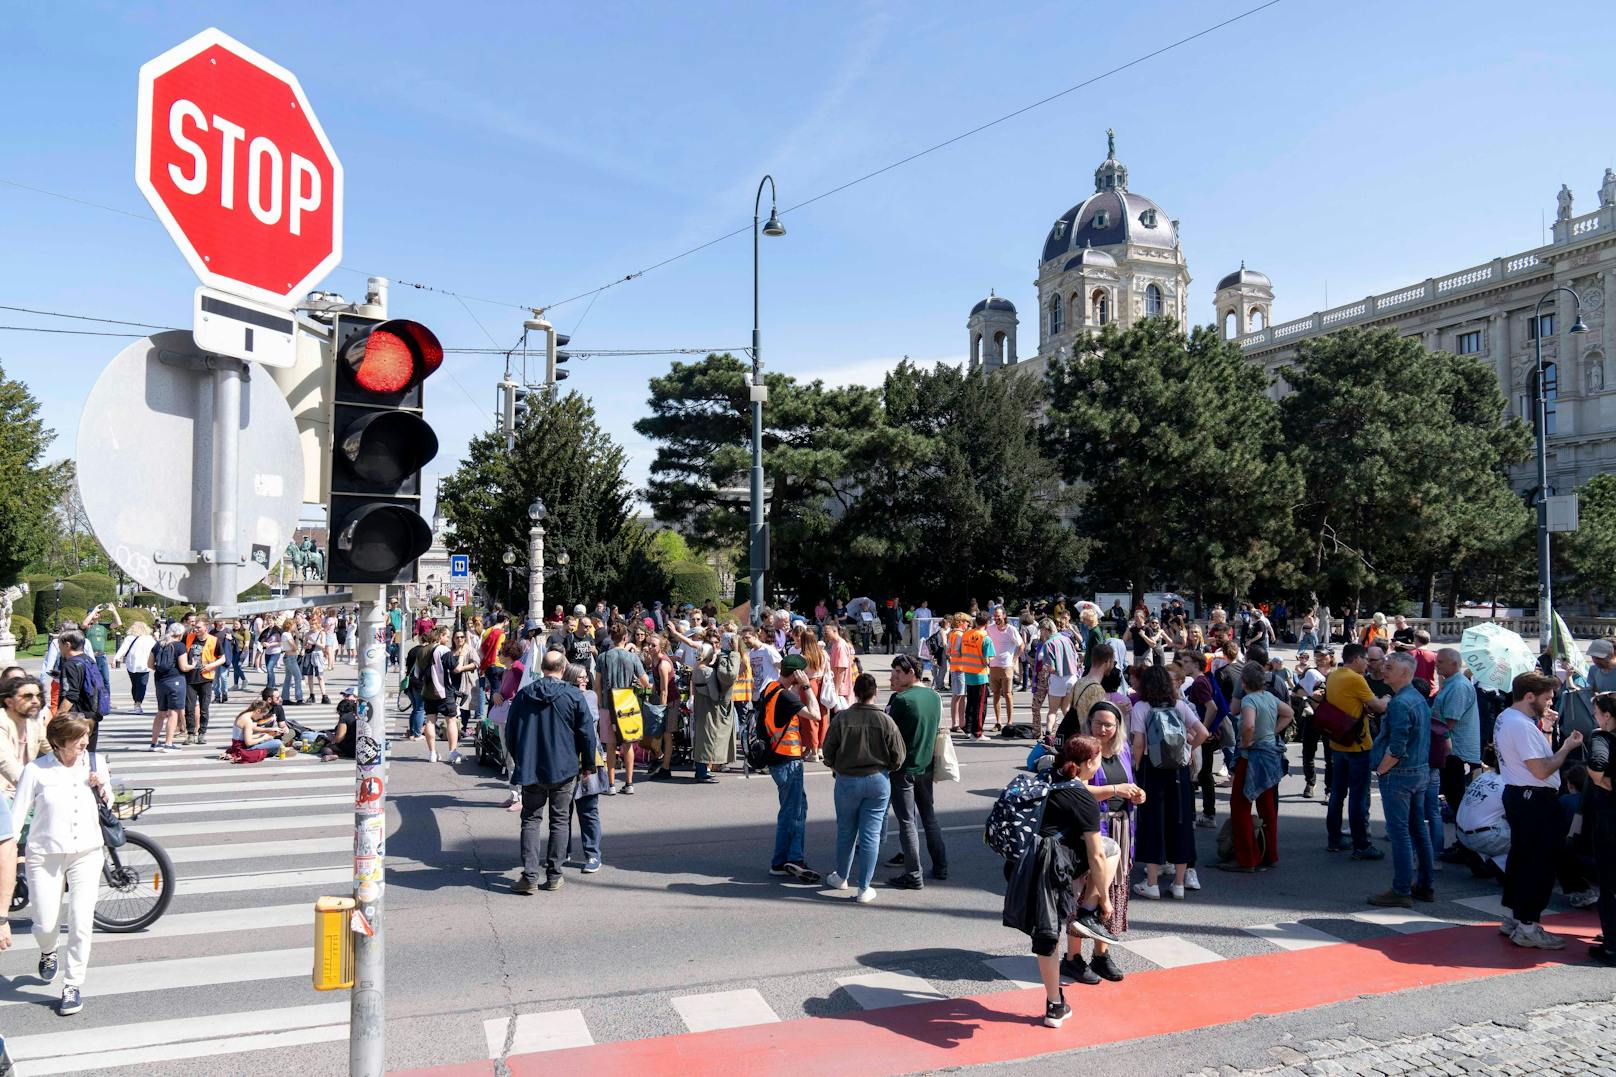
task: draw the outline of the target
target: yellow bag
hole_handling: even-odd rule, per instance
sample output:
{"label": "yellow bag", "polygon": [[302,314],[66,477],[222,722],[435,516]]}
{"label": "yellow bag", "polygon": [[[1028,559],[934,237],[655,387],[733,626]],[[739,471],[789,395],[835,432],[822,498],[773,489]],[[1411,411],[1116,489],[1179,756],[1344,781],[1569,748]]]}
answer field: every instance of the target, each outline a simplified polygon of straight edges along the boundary
{"label": "yellow bag", "polygon": [[627,743],[637,742],[643,737],[644,727],[638,698],[632,688],[612,689],[613,714],[616,728],[620,742]]}

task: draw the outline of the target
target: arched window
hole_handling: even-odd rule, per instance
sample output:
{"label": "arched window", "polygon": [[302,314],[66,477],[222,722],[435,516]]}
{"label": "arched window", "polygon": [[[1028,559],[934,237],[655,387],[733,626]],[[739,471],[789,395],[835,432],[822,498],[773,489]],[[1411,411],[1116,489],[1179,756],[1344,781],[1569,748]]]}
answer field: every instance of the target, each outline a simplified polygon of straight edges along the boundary
{"label": "arched window", "polygon": [[[1545,401],[1545,435],[1554,435],[1557,431],[1557,396],[1558,384],[1557,363],[1546,361],[1543,365],[1543,385]],[[1534,370],[1529,378],[1529,392],[1525,403],[1533,425],[1536,426],[1536,371]]]}
{"label": "arched window", "polygon": [[994,335],[991,347],[997,363],[1001,366],[1006,365],[1009,360],[1007,344],[1007,335],[1001,331]]}
{"label": "arched window", "polygon": [[1109,305],[1107,296],[1104,290],[1096,289],[1091,297],[1091,307],[1095,324],[1104,326],[1109,323]]}
{"label": "arched window", "polygon": [[1248,320],[1248,326],[1254,331],[1259,331],[1266,328],[1266,316],[1262,308],[1256,307],[1252,307],[1249,313]]}
{"label": "arched window", "polygon": [[1081,293],[1074,291],[1069,297],[1067,305],[1067,323],[1075,326],[1082,326],[1086,321]]}
{"label": "arched window", "polygon": [[1231,309],[1224,312],[1222,320],[1222,335],[1224,339],[1233,339],[1237,331],[1237,312]]}
{"label": "arched window", "polygon": [[1156,317],[1163,314],[1163,305],[1162,292],[1156,284],[1149,284],[1145,292],[1145,312],[1147,317]]}
{"label": "arched window", "polygon": [[1051,334],[1057,334],[1063,331],[1063,312],[1060,298],[1058,295],[1051,298],[1049,305],[1049,325]]}

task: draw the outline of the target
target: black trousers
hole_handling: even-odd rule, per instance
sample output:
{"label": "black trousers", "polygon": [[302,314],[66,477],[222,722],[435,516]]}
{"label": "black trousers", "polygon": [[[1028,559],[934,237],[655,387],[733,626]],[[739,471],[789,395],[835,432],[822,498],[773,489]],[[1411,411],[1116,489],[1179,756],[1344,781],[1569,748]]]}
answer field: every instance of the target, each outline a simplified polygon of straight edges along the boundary
{"label": "black trousers", "polygon": [[1470,766],[1457,756],[1450,754],[1447,758],[1441,771],[1440,780],[1440,789],[1442,798],[1450,809],[1455,812],[1468,785]]}
{"label": "black trousers", "polygon": [[1510,786],[1504,789],[1503,803],[1511,834],[1510,850],[1505,871],[1503,904],[1521,923],[1537,923],[1550,900],[1562,855],[1567,826],[1554,788]]}
{"label": "black trousers", "polygon": [[1216,798],[1216,789],[1214,773],[1215,760],[1220,750],[1218,743],[1218,735],[1214,734],[1201,747],[1202,758],[1196,780],[1200,790],[1202,802],[1202,814],[1208,817],[1215,816]]}
{"label": "black trousers", "polygon": [[904,856],[904,874],[918,882],[921,876],[919,856],[919,831],[923,828],[931,868],[934,875],[946,875],[948,868],[946,848],[933,806],[933,779],[930,772],[914,775],[896,772],[892,775],[891,792],[891,806],[896,820],[901,849]]}
{"label": "black trousers", "polygon": [[1598,811],[1590,816],[1593,825],[1592,842],[1596,876],[1600,891],[1598,911],[1607,946],[1616,947],[1616,811]]}
{"label": "black trousers", "polygon": [[[533,784],[522,786],[520,843],[523,877],[531,881],[538,879],[541,868],[546,876],[560,875],[559,860],[567,846],[572,796],[577,777],[572,777],[554,785]],[[542,815],[548,808],[547,835],[541,838]]]}
{"label": "black trousers", "polygon": [[1315,756],[1318,749],[1322,744],[1324,759],[1324,788],[1327,794],[1332,785],[1331,760],[1333,753],[1327,735],[1317,728],[1312,717],[1310,716],[1300,721],[1301,734],[1303,775],[1305,783],[1310,786],[1315,784],[1316,777]]}
{"label": "black trousers", "polygon": [[978,684],[967,683],[965,687],[966,697],[966,734],[972,737],[981,736],[984,726],[986,703],[989,687],[988,683]]}

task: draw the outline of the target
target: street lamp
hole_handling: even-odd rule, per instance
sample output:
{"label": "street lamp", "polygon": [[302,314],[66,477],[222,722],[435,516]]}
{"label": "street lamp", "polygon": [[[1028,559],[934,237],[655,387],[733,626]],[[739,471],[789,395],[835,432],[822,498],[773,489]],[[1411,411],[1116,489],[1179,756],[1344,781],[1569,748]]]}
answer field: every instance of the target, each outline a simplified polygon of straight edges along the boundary
{"label": "street lamp", "polygon": [[531,523],[529,540],[528,620],[535,621],[541,618],[544,598],[543,583],[544,570],[543,557],[543,543],[545,532],[541,522],[547,517],[547,511],[541,499],[536,497],[528,507],[527,513]]}
{"label": "street lamp", "polygon": [[512,579],[513,567],[517,557],[513,550],[507,549],[501,557],[507,573],[506,606],[510,607],[512,595]]}
{"label": "street lamp", "polygon": [[1542,328],[1540,313],[1543,304],[1558,292],[1565,292],[1573,298],[1575,319],[1568,331],[1572,334],[1584,334],[1589,331],[1581,316],[1579,295],[1573,288],[1562,285],[1551,289],[1540,298],[1534,308],[1532,325],[1535,348],[1535,441],[1537,476],[1536,507],[1537,511],[1539,589],[1540,649],[1547,651],[1551,641],[1553,612],[1551,566],[1551,543],[1548,522],[1548,500],[1550,491],[1548,483],[1546,441],[1547,400],[1542,351]]}
{"label": "street lamp", "polygon": [[763,186],[767,184],[771,193],[771,214],[761,228],[761,234],[772,237],[783,236],[786,232],[777,215],[777,192],[772,175],[765,175],[759,185],[754,204],[754,285],[753,292],[754,320],[751,351],[753,364],[752,381],[749,391],[752,428],[752,463],[750,475],[749,552],[751,621],[758,624],[768,561],[768,548],[764,519],[762,436],[762,407],[768,396],[762,375],[761,342],[759,322],[759,215]]}

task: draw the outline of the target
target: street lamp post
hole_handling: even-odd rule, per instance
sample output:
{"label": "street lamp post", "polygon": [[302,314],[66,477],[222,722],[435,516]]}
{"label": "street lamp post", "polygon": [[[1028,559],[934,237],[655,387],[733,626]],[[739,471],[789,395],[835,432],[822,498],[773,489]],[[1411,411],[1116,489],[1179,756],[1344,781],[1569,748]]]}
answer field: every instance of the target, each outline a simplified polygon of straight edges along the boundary
{"label": "street lamp post", "polygon": [[544,598],[543,582],[544,572],[544,539],[545,533],[542,522],[548,514],[541,499],[535,498],[527,510],[531,524],[529,538],[528,621],[541,621]]}
{"label": "street lamp post", "polygon": [[513,567],[517,557],[513,550],[507,549],[502,556],[502,563],[504,564],[507,575],[506,606],[510,608],[512,596],[512,581]]}
{"label": "street lamp post", "polygon": [[761,235],[782,236],[786,231],[778,218],[776,205],[777,193],[772,175],[765,175],[759,185],[754,204],[754,265],[753,294],[754,322],[752,332],[752,382],[750,387],[752,464],[750,474],[749,552],[751,621],[756,625],[759,621],[759,613],[764,601],[765,573],[768,559],[764,519],[762,433],[762,410],[767,394],[762,375],[761,342],[759,323],[759,218],[762,191],[766,183],[771,191],[771,214],[761,228]]}
{"label": "street lamp post", "polygon": [[1532,325],[1535,345],[1535,443],[1537,478],[1536,504],[1537,514],[1540,638],[1540,650],[1548,650],[1551,642],[1553,613],[1550,533],[1548,523],[1548,500],[1550,493],[1548,482],[1546,442],[1547,401],[1542,350],[1542,328],[1540,313],[1543,304],[1558,292],[1565,292],[1573,298],[1575,320],[1568,332],[1582,335],[1589,331],[1580,314],[1580,297],[1574,289],[1561,285],[1551,289],[1540,298],[1534,308]]}

